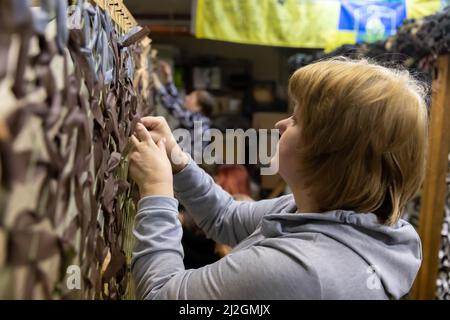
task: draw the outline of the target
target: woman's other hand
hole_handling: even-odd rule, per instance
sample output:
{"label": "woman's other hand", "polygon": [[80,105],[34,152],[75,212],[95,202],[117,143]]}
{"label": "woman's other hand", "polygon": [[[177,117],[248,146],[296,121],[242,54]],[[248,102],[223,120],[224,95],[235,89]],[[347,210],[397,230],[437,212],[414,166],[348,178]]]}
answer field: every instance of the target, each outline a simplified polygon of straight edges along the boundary
{"label": "woman's other hand", "polygon": [[137,123],[135,134],[131,138],[131,142],[133,146],[133,150],[130,155],[130,166],[129,171],[132,179],[135,181],[139,188],[141,198],[147,196],[156,195],[173,197],[173,181],[171,164],[167,156],[165,142],[164,138],[158,140],[157,144],[153,141],[152,137],[142,123]]}
{"label": "woman's other hand", "polygon": [[167,155],[169,159],[172,166],[172,170],[174,174],[178,173],[180,171],[187,165],[189,161],[189,157],[183,152],[181,148],[177,143],[175,139],[165,118],[161,117],[153,117],[149,116],[141,119],[141,123],[143,124],[150,134],[154,141],[158,142],[164,138],[166,142],[165,143]]}

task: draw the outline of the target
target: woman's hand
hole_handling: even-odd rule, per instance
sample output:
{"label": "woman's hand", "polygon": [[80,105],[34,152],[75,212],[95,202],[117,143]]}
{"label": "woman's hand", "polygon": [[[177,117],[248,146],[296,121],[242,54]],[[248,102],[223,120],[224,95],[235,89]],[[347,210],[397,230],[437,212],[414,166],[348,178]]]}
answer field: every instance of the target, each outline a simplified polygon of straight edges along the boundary
{"label": "woman's hand", "polygon": [[156,195],[173,197],[173,178],[171,165],[167,156],[164,138],[160,139],[156,145],[152,137],[142,123],[137,123],[135,134],[130,138],[134,148],[130,155],[130,166],[129,170],[131,177],[138,185],[141,197]]}
{"label": "woman's hand", "polygon": [[177,143],[164,117],[153,117],[149,116],[141,119],[141,123],[146,127],[154,141],[158,142],[164,138],[166,142],[165,143],[167,155],[169,159],[172,166],[172,170],[174,174],[178,173],[180,171],[187,165],[189,161],[189,157],[185,154]]}
{"label": "woman's hand", "polygon": [[160,66],[161,72],[163,76],[163,81],[164,79],[166,83],[172,82],[173,81],[172,72],[170,65],[166,62],[162,61],[160,61]]}

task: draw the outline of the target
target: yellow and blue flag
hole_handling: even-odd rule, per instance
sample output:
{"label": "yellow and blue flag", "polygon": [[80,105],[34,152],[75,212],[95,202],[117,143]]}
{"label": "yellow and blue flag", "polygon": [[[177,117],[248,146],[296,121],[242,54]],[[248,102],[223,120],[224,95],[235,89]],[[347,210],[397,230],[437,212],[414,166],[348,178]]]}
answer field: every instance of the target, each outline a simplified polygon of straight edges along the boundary
{"label": "yellow and blue flag", "polygon": [[360,42],[372,42],[385,39],[393,34],[405,19],[418,18],[435,13],[446,5],[448,1],[437,0],[305,0],[197,0],[195,24],[195,35],[200,38],[252,44],[306,48],[323,48],[331,50],[343,44],[352,44]]}

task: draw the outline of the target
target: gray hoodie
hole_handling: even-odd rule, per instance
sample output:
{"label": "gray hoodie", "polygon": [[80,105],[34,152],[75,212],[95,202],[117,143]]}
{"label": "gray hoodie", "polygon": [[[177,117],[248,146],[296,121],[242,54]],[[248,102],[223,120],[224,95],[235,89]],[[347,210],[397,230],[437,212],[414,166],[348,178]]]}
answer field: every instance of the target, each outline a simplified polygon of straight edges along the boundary
{"label": "gray hoodie", "polygon": [[231,253],[213,264],[197,269],[185,270],[183,263],[183,251],[181,243],[182,229],[178,219],[178,201],[174,198],[158,196],[145,197],[139,201],[134,233],[138,243],[133,253],[132,270],[138,298],[147,299],[398,299],[409,292],[421,263],[421,245],[419,237],[413,227],[402,219],[392,227],[379,224],[374,214],[339,210],[320,213],[296,213],[296,206],[292,195],[255,202],[239,202],[214,183],[213,179],[191,160],[187,167],[174,176],[174,188],[177,198],[188,210],[197,224],[211,239],[234,246]]}

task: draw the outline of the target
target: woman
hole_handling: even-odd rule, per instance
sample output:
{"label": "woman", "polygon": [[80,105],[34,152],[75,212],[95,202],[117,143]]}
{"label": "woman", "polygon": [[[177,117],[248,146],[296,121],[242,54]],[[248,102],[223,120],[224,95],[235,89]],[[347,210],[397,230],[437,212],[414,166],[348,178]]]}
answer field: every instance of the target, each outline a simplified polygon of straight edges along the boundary
{"label": "woman", "polygon": [[[138,297],[148,299],[399,299],[409,292],[421,263],[420,239],[412,226],[400,218],[403,207],[420,186],[423,177],[427,136],[427,111],[424,102],[424,88],[414,81],[406,71],[396,71],[362,61],[334,59],[312,64],[297,70],[289,81],[289,97],[295,105],[294,115],[276,124],[281,133],[278,149],[279,173],[290,187],[292,194],[275,199],[255,202],[236,202],[225,192],[186,155],[177,146],[164,120],[160,118],[144,118],[132,139],[135,149],[131,156],[130,174],[139,186],[141,194],[135,228],[137,243],[131,264]],[[196,223],[213,239],[233,246],[233,252],[218,261],[199,269],[185,270],[182,262],[181,231],[174,191],[182,204],[191,212]]]}

